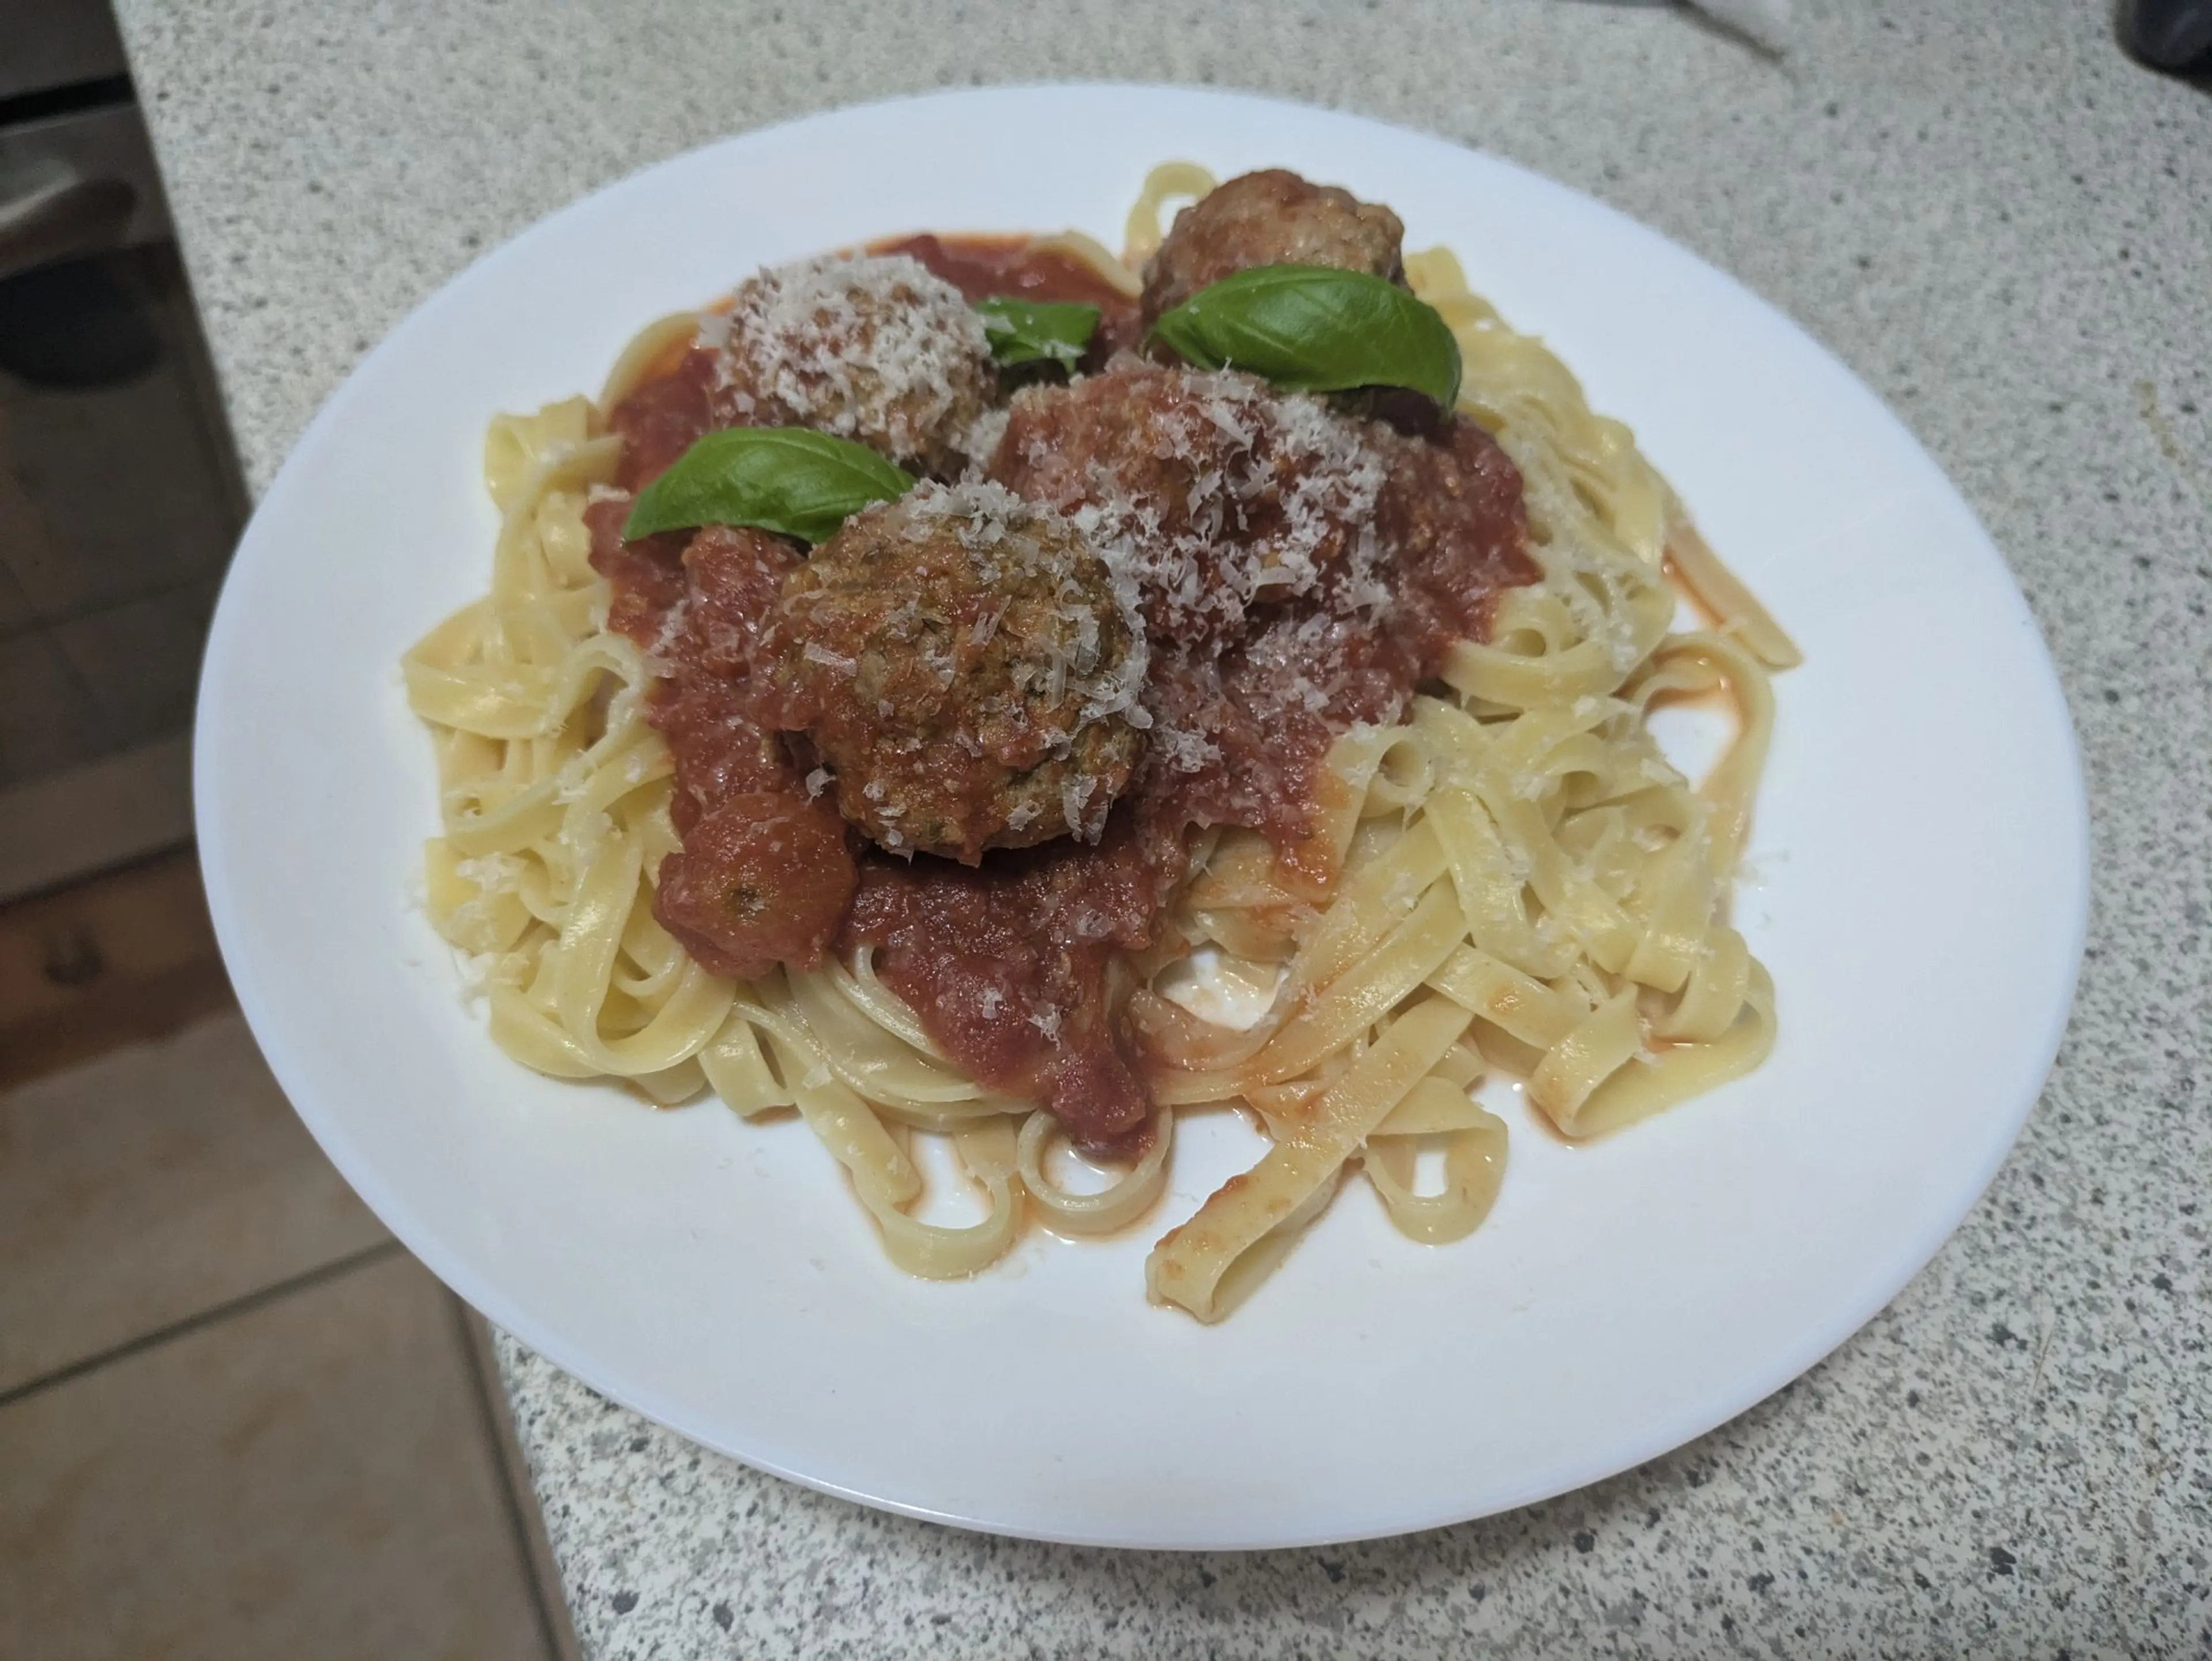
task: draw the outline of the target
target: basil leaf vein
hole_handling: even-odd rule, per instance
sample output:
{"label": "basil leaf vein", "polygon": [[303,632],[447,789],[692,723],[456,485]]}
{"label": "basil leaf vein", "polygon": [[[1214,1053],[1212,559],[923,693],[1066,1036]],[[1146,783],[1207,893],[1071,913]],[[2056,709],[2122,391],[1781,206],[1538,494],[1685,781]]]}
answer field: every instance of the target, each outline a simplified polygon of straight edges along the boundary
{"label": "basil leaf vein", "polygon": [[995,361],[1003,367],[1049,360],[1072,370],[1087,349],[1101,316],[1099,306],[1082,303],[1034,301],[1012,296],[994,296],[975,302],[974,308],[981,318]]}
{"label": "basil leaf vein", "polygon": [[804,427],[734,427],[706,434],[636,496],[624,525],[623,536],[630,540],[665,530],[713,524],[757,527],[817,545],[834,534],[847,517],[873,503],[895,500],[914,487],[913,477],[866,446]]}
{"label": "basil leaf vein", "polygon": [[1161,316],[1148,335],[1201,369],[1234,368],[1257,375],[1286,390],[1322,392],[1373,386],[1407,387],[1422,392],[1449,410],[1456,403],[1462,374],[1461,354],[1449,327],[1435,310],[1402,288],[1365,273],[1297,264],[1249,268],[1208,286]]}

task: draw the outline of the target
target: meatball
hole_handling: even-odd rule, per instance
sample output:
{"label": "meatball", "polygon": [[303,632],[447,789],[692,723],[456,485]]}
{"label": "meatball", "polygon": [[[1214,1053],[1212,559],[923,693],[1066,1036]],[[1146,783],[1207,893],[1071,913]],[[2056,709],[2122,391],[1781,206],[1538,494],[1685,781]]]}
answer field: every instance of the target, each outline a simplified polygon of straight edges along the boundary
{"label": "meatball", "polygon": [[722,397],[744,425],[805,425],[874,447],[900,463],[927,472],[956,474],[966,461],[968,434],[997,394],[998,372],[981,320],[956,288],[908,256],[847,258],[833,255],[763,271],[738,289],[721,347]]}
{"label": "meatball", "polygon": [[1378,509],[1378,524],[1398,554],[1407,603],[1422,614],[1413,635],[1434,638],[1419,650],[1441,654],[1443,640],[1484,638],[1489,607],[1498,590],[1538,582],[1542,573],[1527,549],[1528,518],[1522,474],[1495,439],[1468,415],[1453,415],[1426,440],[1401,440]]}
{"label": "meatball", "polygon": [[825,805],[778,791],[733,794],[692,825],[680,850],[664,859],[654,897],[654,915],[708,972],[744,980],[758,978],[784,962],[805,971],[817,968],[843,920],[859,878],[845,827]]}
{"label": "meatball", "polygon": [[810,779],[817,789],[834,774],[837,806],[846,819],[887,850],[944,854],[973,865],[988,848],[1028,846],[1069,833],[1095,842],[1137,759],[1148,652],[1129,579],[1065,520],[985,482],[951,487],[926,483],[903,499],[859,512],[785,580],[779,685],[786,698],[784,720],[827,766]]}
{"label": "meatball", "polygon": [[761,530],[712,525],[696,533],[682,556],[683,603],[666,609],[650,646],[662,671],[647,707],[648,718],[667,737],[676,773],[669,810],[683,846],[665,857],[658,873],[653,907],[657,918],[710,972],[742,979],[757,978],[782,961],[806,970],[818,966],[858,882],[849,831],[827,803],[811,799],[771,724],[775,617],[783,581],[799,561],[783,543]]}
{"label": "meatball", "polygon": [[1327,571],[1357,589],[1373,589],[1372,570],[1382,552],[1373,518],[1385,471],[1373,425],[1335,415],[1313,397],[1280,395],[1249,376],[1159,367],[1125,356],[1103,373],[1064,386],[1029,387],[1014,397],[1006,433],[988,464],[989,476],[1024,497],[1058,510],[1102,545],[1127,549],[1152,637],[1181,646],[1219,645],[1240,637],[1252,608],[1310,593]]}
{"label": "meatball", "polygon": [[1316,185],[1285,169],[1269,169],[1231,179],[1181,212],[1145,269],[1141,312],[1146,326],[1205,287],[1241,270],[1269,264],[1301,264],[1362,271],[1395,282],[1402,282],[1402,222],[1386,206],[1363,203],[1342,188]]}
{"label": "meatball", "polygon": [[763,683],[772,669],[775,646],[773,623],[784,579],[800,561],[781,540],[757,529],[710,526],[696,532],[682,556],[684,603],[665,613],[652,648],[670,673],[657,683],[648,708],[649,718],[669,739],[676,768],[672,814],[679,834],[736,793],[799,786],[781,743],[762,713]]}

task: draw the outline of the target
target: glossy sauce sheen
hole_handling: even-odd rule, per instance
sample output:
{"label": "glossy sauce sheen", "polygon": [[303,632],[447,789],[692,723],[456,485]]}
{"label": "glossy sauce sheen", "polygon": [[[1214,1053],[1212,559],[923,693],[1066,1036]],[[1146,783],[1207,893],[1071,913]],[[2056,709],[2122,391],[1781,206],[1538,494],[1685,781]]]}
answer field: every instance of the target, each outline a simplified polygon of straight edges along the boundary
{"label": "glossy sauce sheen", "polygon": [[[610,624],[655,651],[665,669],[649,707],[676,760],[673,819],[684,843],[660,872],[655,914],[709,970],[738,978],[818,967],[828,949],[874,949],[878,973],[911,1006],[944,1053],[989,1087],[1049,1106],[1076,1146],[1095,1155],[1130,1155],[1149,1137],[1151,1106],[1140,1055],[1122,1019],[1119,957],[1149,946],[1186,865],[1193,827],[1225,823],[1260,830],[1296,868],[1331,739],[1354,722],[1395,719],[1413,687],[1435,676],[1455,640],[1483,635],[1496,593],[1538,574],[1527,555],[1518,475],[1486,435],[1461,419],[1424,438],[1387,436],[1391,473],[1375,516],[1389,549],[1394,611],[1385,627],[1334,631],[1313,659],[1291,666],[1250,640],[1231,648],[1155,640],[1154,710],[1207,737],[1216,753],[1195,768],[1143,761],[1097,846],[1064,839],[1028,851],[990,852],[976,868],[923,855],[902,861],[869,847],[808,785],[805,740],[788,733],[763,661],[783,576],[803,555],[766,533],[718,527],[622,543],[625,497],[592,504],[592,559],[615,591]],[[1137,308],[1074,256],[1009,237],[916,237],[878,245],[871,252],[909,254],[975,300],[997,293],[1099,304],[1105,352],[1135,336]],[[740,421],[717,391],[714,355],[697,349],[635,390],[609,416],[627,443],[618,484],[640,488],[704,433]],[[777,912],[740,956],[716,943],[714,923],[773,900]],[[1268,639],[1283,640],[1324,606],[1322,592],[1271,609]],[[1279,683],[1294,668],[1327,688],[1319,706],[1285,707]],[[1318,888],[1334,875],[1308,858],[1302,873]]]}

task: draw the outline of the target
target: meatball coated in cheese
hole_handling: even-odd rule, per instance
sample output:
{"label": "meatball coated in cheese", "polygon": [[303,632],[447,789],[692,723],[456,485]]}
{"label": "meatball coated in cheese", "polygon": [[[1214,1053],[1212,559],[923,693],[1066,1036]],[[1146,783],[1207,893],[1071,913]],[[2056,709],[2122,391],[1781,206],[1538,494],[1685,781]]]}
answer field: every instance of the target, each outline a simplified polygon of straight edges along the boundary
{"label": "meatball coated in cheese", "polygon": [[1130,581],[1064,519],[986,482],[925,484],[902,500],[860,512],[785,579],[780,683],[785,729],[799,733],[824,766],[809,783],[834,789],[840,812],[885,850],[943,854],[974,865],[986,849],[1024,847],[1068,834],[1095,842],[1137,759],[1148,652]]}
{"label": "meatball coated in cheese", "polygon": [[1029,387],[1018,394],[988,474],[1021,496],[1058,510],[1100,545],[1126,549],[1152,638],[1181,646],[1226,645],[1242,637],[1253,609],[1311,593],[1325,575],[1382,600],[1372,574],[1382,549],[1373,521],[1386,470],[1370,424],[1335,416],[1315,398],[1282,395],[1249,376],[1159,367],[1124,356],[1103,373],[1069,385]]}
{"label": "meatball coated in cheese", "polygon": [[1271,169],[1232,178],[1181,212],[1144,270],[1143,319],[1146,326],[1202,288],[1243,270],[1272,264],[1298,264],[1359,271],[1395,282],[1402,281],[1402,222],[1388,207],[1363,203],[1342,188],[1316,185],[1286,170]]}
{"label": "meatball coated in cheese", "polygon": [[957,289],[908,256],[848,258],[832,256],[765,270],[737,291],[721,350],[722,398],[738,421],[749,425],[804,425],[868,446],[903,464],[932,473],[957,474],[966,458],[969,433],[997,393],[997,368],[981,322]]}

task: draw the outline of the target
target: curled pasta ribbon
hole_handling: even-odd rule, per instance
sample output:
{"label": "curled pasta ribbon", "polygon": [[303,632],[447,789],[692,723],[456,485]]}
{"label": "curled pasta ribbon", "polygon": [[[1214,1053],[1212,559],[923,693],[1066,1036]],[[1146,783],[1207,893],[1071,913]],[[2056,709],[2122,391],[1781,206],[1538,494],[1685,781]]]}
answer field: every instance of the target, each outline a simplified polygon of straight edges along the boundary
{"label": "curled pasta ribbon", "polygon": [[1029,246],[1034,251],[1066,252],[1088,266],[1125,297],[1134,300],[1141,294],[1142,282],[1139,273],[1095,239],[1085,233],[1071,230],[1036,238]]}
{"label": "curled pasta ribbon", "polygon": [[1046,1162],[1053,1144],[1060,1137],[1058,1125],[1048,1112],[1031,1112],[1024,1120],[1018,1142],[1018,1168],[1024,1188],[1054,1231],[1081,1235],[1111,1233],[1137,1220],[1151,1209],[1164,1188],[1173,1137],[1173,1110],[1162,1109],[1156,1113],[1150,1145],[1137,1161],[1103,1190],[1083,1194],[1063,1188],[1049,1176]]}
{"label": "curled pasta ribbon", "polygon": [[1170,202],[1194,201],[1210,192],[1218,182],[1210,172],[1194,163],[1171,161],[1155,167],[1147,174],[1126,222],[1122,264],[1130,270],[1139,271],[1163,241],[1167,227],[1164,209]]}
{"label": "curled pasta ribbon", "polygon": [[1147,1289],[1155,1299],[1179,1305],[1204,1321],[1218,1320],[1232,1311],[1287,1253],[1305,1226],[1331,1197],[1347,1158],[1455,1043],[1471,1017],[1449,999],[1431,996],[1395,1017],[1341,1076],[1296,1111],[1294,1128],[1280,1137],[1254,1168],[1210,1197],[1190,1221],[1165,1235],[1146,1261]]}
{"label": "curled pasta ribbon", "polygon": [[901,1270],[927,1279],[952,1279],[971,1275],[1002,1257],[1018,1234],[1021,1195],[1015,1183],[1016,1135],[1003,1117],[977,1123],[953,1134],[954,1149],[966,1173],[986,1191],[991,1205],[987,1216],[973,1225],[958,1227],[927,1223],[910,1215],[906,1209],[863,1192],[862,1198],[880,1229],[887,1254]]}
{"label": "curled pasta ribbon", "polygon": [[1695,794],[1711,810],[1712,823],[1711,868],[1717,881],[1730,879],[1747,840],[1752,811],[1773,732],[1774,708],[1771,685],[1749,649],[1720,635],[1700,633],[1669,637],[1641,674],[1632,694],[1640,708],[1667,696],[1692,696],[1718,691],[1729,699],[1735,720],[1735,733],[1723,755],[1698,785]]}
{"label": "curled pasta ribbon", "polygon": [[1802,664],[1803,654],[1746,585],[1715,554],[1670,492],[1667,548],[1669,564],[1704,608],[1716,617],[1721,632],[1735,636],[1765,667],[1780,671]]}
{"label": "curled pasta ribbon", "polygon": [[[1422,1080],[1367,1137],[1363,1157],[1364,1170],[1395,1228],[1408,1237],[1427,1244],[1445,1244],[1470,1235],[1487,1216],[1503,1184],[1508,1147],[1506,1124],[1469,1100],[1465,1084],[1433,1075]],[[1444,1167],[1443,1188],[1432,1195],[1415,1192],[1415,1158],[1419,1143],[1441,1142]]]}
{"label": "curled pasta ribbon", "polygon": [[693,344],[698,339],[702,318],[696,312],[678,312],[659,318],[632,337],[609,373],[597,406],[598,411],[611,410],[660,366]]}

